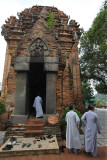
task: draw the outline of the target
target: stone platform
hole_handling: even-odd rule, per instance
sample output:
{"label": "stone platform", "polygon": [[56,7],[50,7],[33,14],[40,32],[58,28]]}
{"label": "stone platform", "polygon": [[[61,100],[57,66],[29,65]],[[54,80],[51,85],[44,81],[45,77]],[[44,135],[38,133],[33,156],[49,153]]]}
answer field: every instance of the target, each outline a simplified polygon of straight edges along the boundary
{"label": "stone platform", "polygon": [[[11,156],[28,155],[32,155],[47,154],[59,154],[59,147],[57,142],[56,135],[53,135],[53,137],[49,139],[50,138],[46,138],[46,140],[42,139],[41,141],[40,137],[38,140],[38,137],[26,138],[17,138],[16,142],[18,143],[11,145],[14,147],[10,149],[12,150],[1,150],[7,145],[11,143],[10,139],[9,138],[0,149],[0,157]],[[48,136],[43,136],[46,137]],[[15,142],[14,140],[13,143]],[[23,145],[24,147],[22,147]],[[25,146],[24,145],[25,143]]]}

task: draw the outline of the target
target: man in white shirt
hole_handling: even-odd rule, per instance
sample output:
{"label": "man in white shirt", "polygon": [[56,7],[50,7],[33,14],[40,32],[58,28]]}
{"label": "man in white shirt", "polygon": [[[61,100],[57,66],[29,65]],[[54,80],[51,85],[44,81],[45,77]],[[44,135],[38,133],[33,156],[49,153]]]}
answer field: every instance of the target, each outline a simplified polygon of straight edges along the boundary
{"label": "man in white shirt", "polygon": [[78,128],[80,123],[80,120],[76,112],[73,111],[74,108],[73,105],[69,105],[69,108],[70,110],[71,111],[67,112],[66,117],[66,119],[65,119],[67,123],[66,134],[66,148],[70,149],[69,150],[69,152],[79,153],[82,146],[80,139],[80,136]]}
{"label": "man in white shirt", "polygon": [[97,157],[97,133],[101,134],[100,133],[101,127],[99,122],[97,114],[94,112],[94,106],[90,105],[88,105],[88,107],[89,111],[84,113],[81,119],[82,120],[82,124],[85,129],[85,151],[86,153],[90,153],[93,157]]}

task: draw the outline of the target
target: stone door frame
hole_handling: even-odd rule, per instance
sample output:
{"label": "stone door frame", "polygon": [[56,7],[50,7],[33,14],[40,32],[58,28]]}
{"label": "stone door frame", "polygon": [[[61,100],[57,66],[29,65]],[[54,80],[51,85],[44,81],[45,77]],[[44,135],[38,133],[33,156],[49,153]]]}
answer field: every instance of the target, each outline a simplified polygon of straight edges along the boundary
{"label": "stone door frame", "polygon": [[46,73],[46,114],[56,114],[56,76],[58,69],[59,58],[57,57],[29,57],[25,56],[25,57],[18,56],[17,58],[16,56],[16,61],[14,67],[14,69],[17,73],[16,88],[15,105],[15,110],[14,115],[24,115],[22,116],[28,115],[27,97],[27,87],[28,81],[27,83],[28,78],[28,74],[30,67],[30,63],[43,63],[43,68]]}

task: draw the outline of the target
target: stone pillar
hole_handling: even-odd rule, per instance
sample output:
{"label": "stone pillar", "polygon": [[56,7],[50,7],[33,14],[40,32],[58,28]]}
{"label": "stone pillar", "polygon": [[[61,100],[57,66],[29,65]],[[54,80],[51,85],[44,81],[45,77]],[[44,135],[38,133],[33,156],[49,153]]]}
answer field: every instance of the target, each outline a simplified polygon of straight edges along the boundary
{"label": "stone pillar", "polygon": [[58,57],[44,57],[44,71],[46,71],[46,114],[56,114],[56,75],[58,71],[58,67],[59,59]]}
{"label": "stone pillar", "polygon": [[26,115],[26,98],[27,100],[26,94],[27,96],[27,90],[26,92],[27,88],[27,72],[18,72],[17,75],[16,87],[16,91],[15,106],[15,110],[14,114],[17,115]]}
{"label": "stone pillar", "polygon": [[46,77],[46,114],[55,114],[56,112],[56,73],[54,72],[47,72]]}

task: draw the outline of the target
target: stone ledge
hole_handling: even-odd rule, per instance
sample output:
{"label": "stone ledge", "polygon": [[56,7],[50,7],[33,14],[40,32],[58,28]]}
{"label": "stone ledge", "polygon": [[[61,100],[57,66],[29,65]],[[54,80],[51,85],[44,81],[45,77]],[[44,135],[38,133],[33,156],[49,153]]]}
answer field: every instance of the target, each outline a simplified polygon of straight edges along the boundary
{"label": "stone ledge", "polygon": [[14,67],[15,71],[23,71],[21,70],[25,71],[29,71],[29,63],[23,62],[21,63],[15,63]]}
{"label": "stone ledge", "polygon": [[10,120],[14,126],[14,124],[25,124],[26,124],[26,123],[28,119],[28,115],[11,115]]}
{"label": "stone ledge", "polygon": [[44,66],[44,70],[47,71],[58,71],[58,64],[52,63],[53,64],[47,63],[45,63]]}

